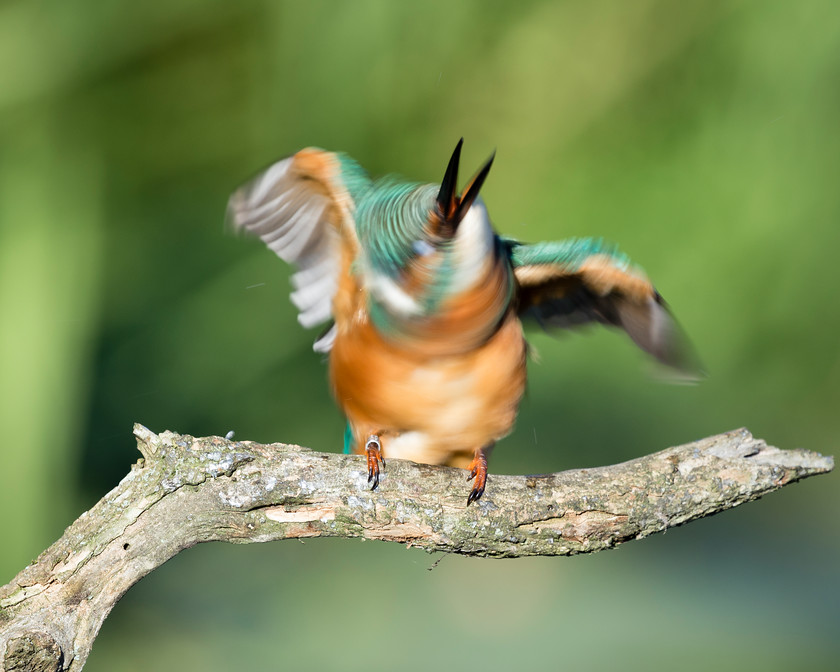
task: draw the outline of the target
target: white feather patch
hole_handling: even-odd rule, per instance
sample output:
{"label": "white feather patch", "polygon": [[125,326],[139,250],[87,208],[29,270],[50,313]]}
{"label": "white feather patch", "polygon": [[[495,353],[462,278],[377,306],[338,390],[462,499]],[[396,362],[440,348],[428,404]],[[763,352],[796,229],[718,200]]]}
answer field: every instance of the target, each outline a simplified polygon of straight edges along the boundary
{"label": "white feather patch", "polygon": [[390,311],[398,315],[405,316],[420,315],[422,308],[413,297],[404,291],[395,280],[384,274],[371,270],[365,274],[369,293]]}
{"label": "white feather patch", "polygon": [[389,437],[384,449],[388,458],[401,459],[406,459],[418,462],[428,462],[428,449],[430,441],[429,437],[425,433],[418,431],[408,431],[393,437]]}
{"label": "white feather patch", "polygon": [[486,208],[483,202],[479,197],[473,204],[467,212],[458,227],[455,239],[456,268],[453,276],[452,289],[453,293],[467,290],[483,279],[486,275],[488,263],[492,257],[495,243],[495,235],[491,226]]}

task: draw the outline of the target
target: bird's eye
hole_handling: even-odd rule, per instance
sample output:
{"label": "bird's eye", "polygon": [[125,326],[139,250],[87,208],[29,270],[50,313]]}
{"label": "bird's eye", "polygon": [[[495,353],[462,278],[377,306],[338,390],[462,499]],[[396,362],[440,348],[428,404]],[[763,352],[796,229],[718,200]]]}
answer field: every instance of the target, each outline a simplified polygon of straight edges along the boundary
{"label": "bird's eye", "polygon": [[424,240],[415,240],[412,244],[412,248],[415,254],[419,256],[424,257],[433,254],[435,251],[435,247],[428,242]]}

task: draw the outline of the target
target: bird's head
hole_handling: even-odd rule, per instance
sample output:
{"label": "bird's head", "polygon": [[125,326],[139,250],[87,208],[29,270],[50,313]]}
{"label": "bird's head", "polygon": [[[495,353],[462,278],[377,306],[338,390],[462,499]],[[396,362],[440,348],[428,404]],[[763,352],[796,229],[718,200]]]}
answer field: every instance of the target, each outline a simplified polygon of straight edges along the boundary
{"label": "bird's head", "polygon": [[440,312],[441,306],[485,281],[495,262],[497,241],[485,207],[478,195],[493,163],[492,155],[459,195],[457,191],[458,170],[463,139],[458,142],[450,159],[440,187],[395,181],[386,181],[378,196],[362,203],[357,214],[364,261],[360,266],[365,274],[365,283],[374,301],[373,311],[383,325],[387,321],[425,319]]}

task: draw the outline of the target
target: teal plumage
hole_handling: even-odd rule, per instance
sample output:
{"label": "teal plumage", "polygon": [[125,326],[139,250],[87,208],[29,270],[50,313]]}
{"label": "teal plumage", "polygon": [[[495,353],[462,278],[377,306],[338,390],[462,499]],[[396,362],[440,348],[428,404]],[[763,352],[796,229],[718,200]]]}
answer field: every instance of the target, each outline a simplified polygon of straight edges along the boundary
{"label": "teal plumage", "polygon": [[[355,203],[359,203],[363,202],[365,195],[372,186],[372,182],[366,171],[362,168],[360,164],[351,157],[342,152],[332,154],[339,166],[339,178],[341,182],[351,198]],[[320,152],[326,151],[319,148],[312,148]]]}
{"label": "teal plumage", "polygon": [[299,322],[308,327],[332,320],[329,329],[316,341],[315,350],[329,354],[330,378],[335,397],[348,419],[344,450],[366,454],[370,480],[376,488],[384,456],[465,467],[475,481],[468,504],[484,494],[489,448],[512,428],[525,385],[526,346],[521,322],[534,321],[546,329],[567,328],[593,322],[621,329],[654,358],[691,376],[699,371],[696,356],[668,308],[645,274],[612,244],[593,237],[529,244],[496,235],[478,193],[492,165],[490,159],[459,196],[456,189],[461,146],[459,142],[440,185],[423,185],[391,177],[373,181],[348,155],[309,148],[277,163],[232,195],[228,212],[234,227],[258,235],[278,256],[295,265],[293,301],[299,310]]}
{"label": "teal plumage", "polygon": [[500,238],[508,251],[513,267],[520,267],[536,265],[556,265],[564,267],[570,272],[577,272],[584,261],[594,255],[606,255],[617,268],[628,268],[631,264],[629,258],[619,250],[615,244],[607,242],[600,238],[574,238],[557,241],[542,242],[537,244],[526,244],[510,238]]}
{"label": "teal plumage", "polygon": [[378,271],[398,277],[417,254],[413,244],[424,237],[424,229],[435,202],[436,192],[434,186],[400,181],[393,178],[386,178],[375,183],[357,207],[357,233],[361,244],[372,266]]}
{"label": "teal plumage", "polygon": [[354,443],[354,439],[353,434],[352,427],[349,422],[345,424],[345,429],[343,439],[343,450],[344,454],[351,454]]}

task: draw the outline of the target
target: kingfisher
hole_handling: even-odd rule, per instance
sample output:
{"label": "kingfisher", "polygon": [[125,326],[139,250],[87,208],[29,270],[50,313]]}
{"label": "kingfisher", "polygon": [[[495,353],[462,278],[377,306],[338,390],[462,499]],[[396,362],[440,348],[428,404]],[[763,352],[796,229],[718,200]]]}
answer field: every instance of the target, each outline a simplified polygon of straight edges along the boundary
{"label": "kingfisher", "polygon": [[283,260],[294,265],[292,298],[302,327],[326,326],[314,344],[314,350],[328,355],[330,384],[335,400],[347,419],[345,452],[366,455],[368,483],[376,490],[386,457],[465,468],[472,485],[466,506],[480,499],[486,489],[488,456],[495,443],[511,432],[526,385],[528,350],[522,322],[533,322],[550,331],[595,322],[622,330],[643,350],[657,360],[691,377],[699,371],[693,351],[667,305],[643,272],[612,244],[591,237],[527,244],[497,234],[479,192],[492,166],[495,152],[459,193],[457,184],[463,137],[456,145],[440,184],[424,184],[393,177],[373,179],[347,154],[309,147],[277,162],[232,194],[227,217],[234,229],[256,235]]}

